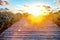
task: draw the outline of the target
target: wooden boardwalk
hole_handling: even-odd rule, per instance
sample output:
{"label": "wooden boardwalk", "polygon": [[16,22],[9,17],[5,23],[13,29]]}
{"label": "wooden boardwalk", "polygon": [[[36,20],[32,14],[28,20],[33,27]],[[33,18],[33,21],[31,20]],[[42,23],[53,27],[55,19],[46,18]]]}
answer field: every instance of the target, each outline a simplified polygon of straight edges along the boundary
{"label": "wooden boardwalk", "polygon": [[27,19],[21,19],[21,20],[12,25],[12,26],[3,32],[0,36],[0,40],[60,40],[60,27],[57,26],[57,25],[50,21],[46,21],[40,25],[36,26],[36,25],[29,24],[26,20]]}

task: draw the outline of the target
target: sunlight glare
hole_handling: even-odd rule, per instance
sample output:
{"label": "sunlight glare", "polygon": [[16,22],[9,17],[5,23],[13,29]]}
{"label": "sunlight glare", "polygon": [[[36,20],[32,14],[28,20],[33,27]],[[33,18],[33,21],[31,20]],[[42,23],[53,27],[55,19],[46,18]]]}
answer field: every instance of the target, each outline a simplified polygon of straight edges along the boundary
{"label": "sunlight glare", "polygon": [[32,23],[36,23],[37,24],[42,22],[44,22],[42,21],[46,19],[42,16],[45,16],[49,14],[47,10],[44,6],[37,5],[33,6],[35,5],[29,5],[31,6],[24,7],[24,11],[30,13],[28,14],[32,14],[28,17],[28,20],[32,22]]}
{"label": "sunlight glare", "polygon": [[32,6],[26,7],[23,9],[30,14],[35,15],[33,16],[45,15],[47,14],[47,11],[45,7],[41,6],[34,6],[30,5]]}

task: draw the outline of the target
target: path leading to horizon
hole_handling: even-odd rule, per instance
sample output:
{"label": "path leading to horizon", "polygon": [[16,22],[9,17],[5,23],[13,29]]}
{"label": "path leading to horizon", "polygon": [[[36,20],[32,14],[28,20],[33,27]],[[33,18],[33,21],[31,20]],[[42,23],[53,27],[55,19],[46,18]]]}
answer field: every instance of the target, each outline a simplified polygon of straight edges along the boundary
{"label": "path leading to horizon", "polygon": [[60,27],[59,27],[51,21],[48,20],[41,24],[37,25],[35,25],[28,23],[26,19],[24,18],[22,18],[22,19],[14,24],[6,30],[0,35],[0,40],[60,40]]}

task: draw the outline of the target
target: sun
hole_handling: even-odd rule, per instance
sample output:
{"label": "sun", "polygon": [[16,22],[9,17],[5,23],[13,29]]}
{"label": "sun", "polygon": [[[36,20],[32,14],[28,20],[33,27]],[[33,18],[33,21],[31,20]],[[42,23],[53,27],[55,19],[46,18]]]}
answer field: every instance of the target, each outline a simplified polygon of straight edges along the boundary
{"label": "sun", "polygon": [[47,15],[48,14],[46,8],[42,6],[36,5],[31,5],[29,6],[24,8],[24,12],[25,11],[34,16],[45,15]]}
{"label": "sun", "polygon": [[42,21],[46,19],[43,17],[49,14],[47,10],[44,6],[36,5],[29,5],[31,6],[26,6],[23,8],[25,12],[29,13],[27,14],[32,14],[28,16],[28,19],[31,23],[38,24],[42,22],[44,22]]}

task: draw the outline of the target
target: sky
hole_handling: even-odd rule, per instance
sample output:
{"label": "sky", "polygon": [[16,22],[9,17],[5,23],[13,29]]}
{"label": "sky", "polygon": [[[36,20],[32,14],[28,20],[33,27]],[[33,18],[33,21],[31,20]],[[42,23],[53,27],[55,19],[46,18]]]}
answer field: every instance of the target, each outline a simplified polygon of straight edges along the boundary
{"label": "sky", "polygon": [[10,5],[6,5],[0,6],[1,9],[2,7],[5,8],[6,7],[12,10],[19,10],[21,8],[25,5],[29,5],[36,4],[41,4],[42,5],[43,4],[48,5],[54,8],[54,7],[58,7],[57,6],[55,2],[60,0],[4,0],[2,1],[7,1],[11,4]]}

